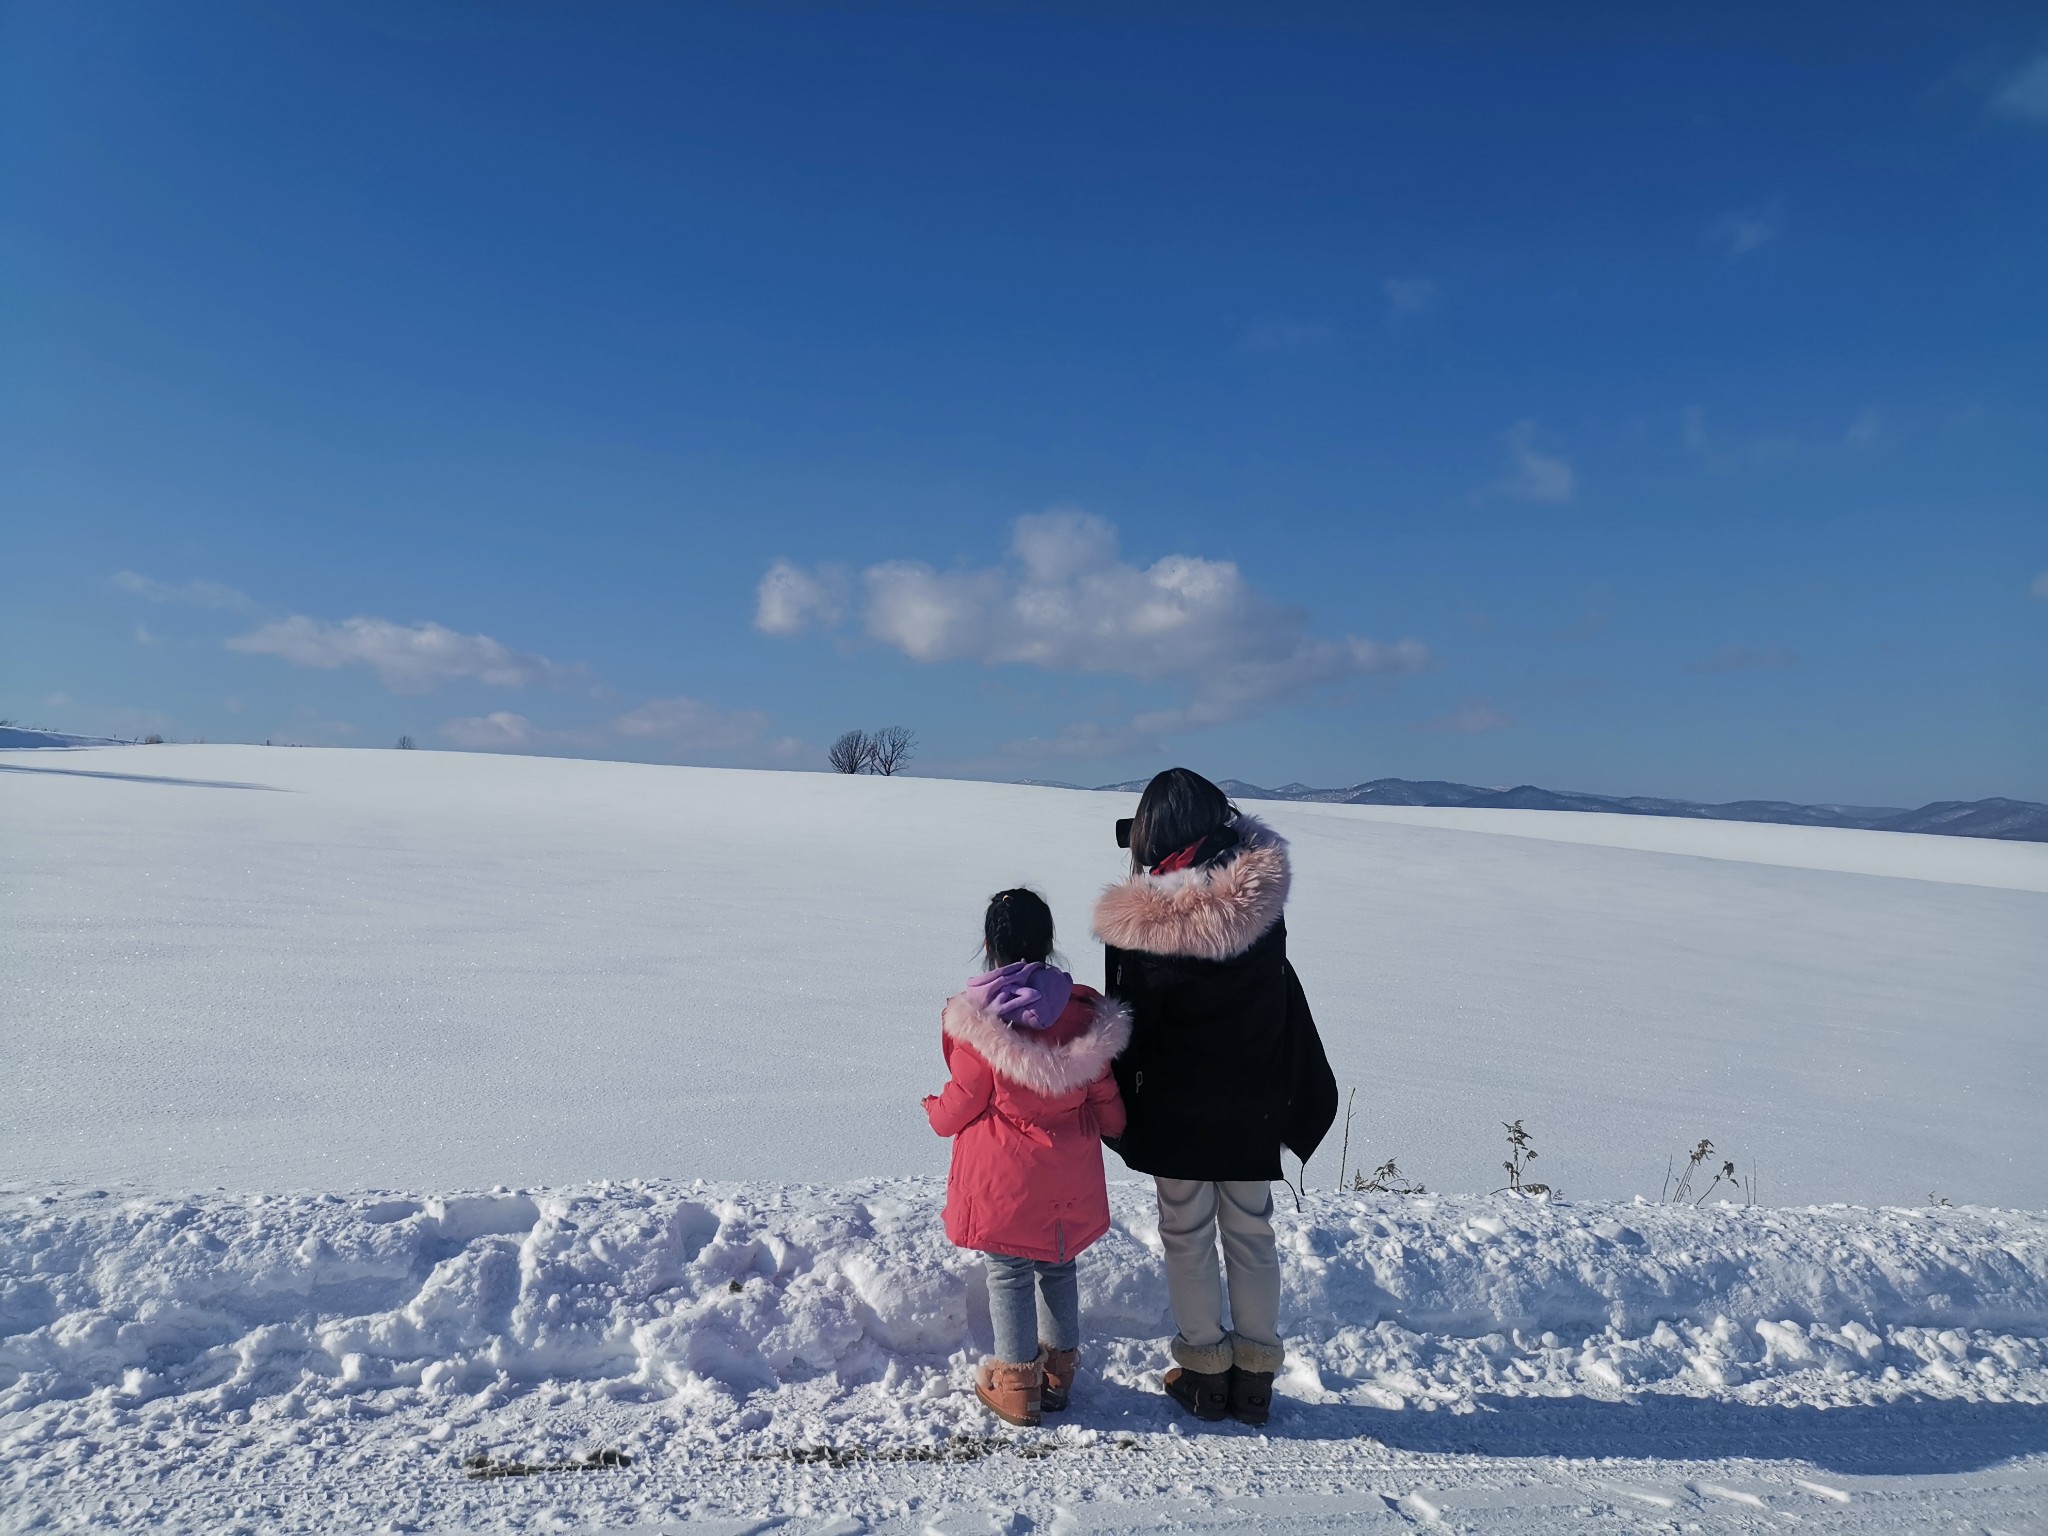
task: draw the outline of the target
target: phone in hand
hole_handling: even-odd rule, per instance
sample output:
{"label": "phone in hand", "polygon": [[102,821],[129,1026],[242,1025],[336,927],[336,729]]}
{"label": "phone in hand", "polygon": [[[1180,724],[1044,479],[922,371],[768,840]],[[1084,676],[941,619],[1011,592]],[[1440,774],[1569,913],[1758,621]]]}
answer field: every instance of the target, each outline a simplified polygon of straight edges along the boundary
{"label": "phone in hand", "polygon": [[1121,849],[1129,849],[1134,818],[1118,818],[1115,823],[1115,833],[1116,845]]}

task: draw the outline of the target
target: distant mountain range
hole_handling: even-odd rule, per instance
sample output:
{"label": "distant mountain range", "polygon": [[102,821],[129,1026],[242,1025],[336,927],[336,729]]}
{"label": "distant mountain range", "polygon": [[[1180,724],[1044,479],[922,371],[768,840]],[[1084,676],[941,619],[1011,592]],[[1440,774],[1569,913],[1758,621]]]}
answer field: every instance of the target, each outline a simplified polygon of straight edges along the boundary
{"label": "distant mountain range", "polygon": [[[1752,800],[1715,804],[1647,797],[1619,797],[1534,787],[1491,788],[1448,782],[1383,778],[1345,788],[1317,789],[1297,782],[1271,789],[1229,778],[1218,783],[1235,800],[1267,800],[1342,804],[1578,811],[1911,832],[2048,843],[2048,805],[2006,798],[1934,802],[1915,809]],[[1144,790],[1146,779],[1096,786],[1096,790],[1135,793]],[[1083,786],[1033,779],[1027,783],[1073,790]]]}
{"label": "distant mountain range", "polygon": [[[1933,802],[1915,809],[1764,801],[1741,801],[1716,804],[1647,797],[1619,797],[1535,787],[1490,788],[1449,782],[1383,778],[1344,788],[1318,789],[1297,782],[1270,789],[1233,778],[1217,782],[1233,799],[1372,805],[1578,811],[1910,832],[2048,843],[2048,804],[2003,798]],[[0,749],[104,746],[129,742],[0,725]],[[1097,791],[1140,793],[1149,781],[1141,779],[1096,786]],[[1090,788],[1061,781],[1033,779],[1019,782],[1032,786],[1075,790]]]}

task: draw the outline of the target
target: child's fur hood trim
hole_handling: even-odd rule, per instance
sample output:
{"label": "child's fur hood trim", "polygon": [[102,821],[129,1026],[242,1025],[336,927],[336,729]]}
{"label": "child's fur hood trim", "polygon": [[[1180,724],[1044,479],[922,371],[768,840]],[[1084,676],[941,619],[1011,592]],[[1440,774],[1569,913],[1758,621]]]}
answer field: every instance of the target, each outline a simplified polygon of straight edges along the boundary
{"label": "child's fur hood trim", "polygon": [[1105,890],[1093,912],[1095,936],[1110,947],[1159,955],[1226,961],[1246,952],[1281,919],[1292,878],[1286,841],[1256,818],[1240,813],[1236,824],[1241,838],[1235,856],[1206,866],[1157,874],[1142,870]]}
{"label": "child's fur hood trim", "polygon": [[1099,997],[1092,1000],[1093,1020],[1086,1030],[1054,1045],[1031,1030],[1015,1028],[974,1006],[963,994],[949,998],[942,1015],[942,1030],[948,1036],[972,1048],[1004,1080],[1054,1098],[1085,1087],[1097,1080],[1129,1043],[1132,1025],[1128,1010],[1121,1002]]}

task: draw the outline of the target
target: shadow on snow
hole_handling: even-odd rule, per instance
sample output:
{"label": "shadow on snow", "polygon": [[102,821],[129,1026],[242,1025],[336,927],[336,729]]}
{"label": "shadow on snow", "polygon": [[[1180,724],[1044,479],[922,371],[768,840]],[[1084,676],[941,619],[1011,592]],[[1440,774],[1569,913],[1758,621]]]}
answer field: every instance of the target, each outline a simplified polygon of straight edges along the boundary
{"label": "shadow on snow", "polygon": [[275,786],[244,782],[210,780],[77,769],[70,769],[13,764],[0,764],[0,772],[10,773],[60,775],[137,783],[290,793]]}
{"label": "shadow on snow", "polygon": [[[1310,1404],[1279,1397],[1266,1436],[1290,1440],[1372,1439],[1390,1448],[1434,1455],[1692,1462],[1737,1459],[1798,1461],[1845,1475],[1912,1475],[1971,1472],[2048,1451],[2048,1405],[1913,1398],[1856,1406],[1760,1405],[1646,1393],[1632,1400],[1482,1396],[1474,1413]],[[1175,1417],[1158,1393],[1100,1380],[1086,1384],[1087,1403],[1077,1400],[1073,1423],[1114,1433],[1118,1429],[1163,1429]],[[1228,1424],[1200,1426],[1180,1415],[1189,1433],[1255,1437],[1263,1432]]]}

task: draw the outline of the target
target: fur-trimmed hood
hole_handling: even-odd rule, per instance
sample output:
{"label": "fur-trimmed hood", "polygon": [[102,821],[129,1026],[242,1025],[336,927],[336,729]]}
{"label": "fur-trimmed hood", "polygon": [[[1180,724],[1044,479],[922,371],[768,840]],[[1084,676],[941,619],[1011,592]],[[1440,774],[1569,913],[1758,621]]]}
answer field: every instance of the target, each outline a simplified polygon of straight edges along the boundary
{"label": "fur-trimmed hood", "polygon": [[1286,841],[1257,818],[1240,813],[1236,824],[1241,838],[1235,856],[1205,866],[1159,874],[1141,870],[1103,892],[1093,911],[1095,936],[1114,949],[1223,962],[1247,951],[1281,919],[1292,879]]}
{"label": "fur-trimmed hood", "polygon": [[948,1000],[941,1017],[944,1034],[972,1048],[1001,1079],[1053,1098],[1084,1088],[1098,1079],[1129,1043],[1132,1025],[1127,1008],[1120,1002],[1095,996],[1085,999],[1077,994],[1068,1008],[1091,1007],[1094,1016],[1084,1030],[1056,1042],[1030,1029],[1017,1029],[973,1004],[963,993]]}

